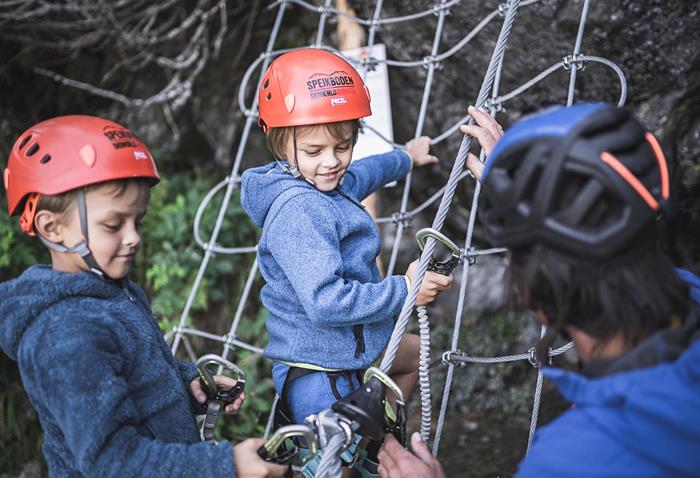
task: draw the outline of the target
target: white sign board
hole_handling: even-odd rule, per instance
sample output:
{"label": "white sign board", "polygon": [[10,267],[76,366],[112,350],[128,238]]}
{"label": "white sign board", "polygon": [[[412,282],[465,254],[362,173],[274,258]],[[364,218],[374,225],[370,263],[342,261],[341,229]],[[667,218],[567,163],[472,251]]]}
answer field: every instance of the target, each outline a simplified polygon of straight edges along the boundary
{"label": "white sign board", "polygon": [[[357,64],[355,65],[370,91],[372,116],[364,118],[365,123],[381,133],[386,138],[393,141],[393,133],[391,107],[387,65],[382,61],[386,59],[386,49],[384,44],[376,44],[371,49],[364,47],[343,51],[343,55],[359,63],[364,58],[371,57],[383,62],[375,64],[375,68],[371,71]],[[364,127],[353,150],[353,160],[362,158],[367,156],[391,151],[394,147],[369,129]]]}

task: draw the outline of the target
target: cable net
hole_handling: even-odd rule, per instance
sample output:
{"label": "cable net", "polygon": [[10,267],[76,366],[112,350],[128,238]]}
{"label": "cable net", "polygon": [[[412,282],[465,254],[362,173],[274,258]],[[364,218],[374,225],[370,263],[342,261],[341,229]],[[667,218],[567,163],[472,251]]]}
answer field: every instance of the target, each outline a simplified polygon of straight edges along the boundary
{"label": "cable net", "polygon": [[[590,0],[583,1],[577,34],[571,50],[562,50],[563,56],[551,66],[507,93],[499,93],[500,76],[509,34],[520,7],[536,8],[540,0],[511,0],[498,6],[445,52],[439,50],[444,27],[451,9],[463,8],[465,2],[458,0],[439,0],[424,10],[393,17],[382,17],[382,0],[377,1],[370,19],[353,16],[332,6],[332,0],[325,0],[316,4],[300,0],[277,0],[267,8],[276,10],[276,16],[265,51],[247,68],[239,90],[239,107],[246,117],[231,172],[204,197],[197,211],[194,226],[194,239],[204,251],[203,259],[189,293],[178,324],[165,335],[172,343],[173,354],[183,345],[193,355],[188,343],[188,336],[199,336],[222,343],[221,355],[226,359],[238,348],[260,353],[261,349],[238,339],[237,331],[258,272],[258,261],[253,261],[229,330],[225,335],[217,335],[186,325],[194,299],[200,288],[208,266],[216,254],[256,254],[256,244],[245,247],[227,247],[218,241],[225,213],[230,204],[234,192],[240,185],[241,161],[247,149],[251,128],[257,127],[257,95],[246,98],[247,92],[256,91],[263,74],[272,60],[284,52],[308,46],[342,53],[325,43],[325,27],[332,17],[344,16],[368,28],[368,50],[375,44],[377,28],[392,23],[433,22],[435,27],[431,53],[425,57],[401,61],[368,57],[361,60],[361,67],[384,62],[390,68],[426,68],[426,73],[414,136],[422,136],[426,117],[429,113],[431,89],[441,62],[455,55],[463,54],[468,43],[491,22],[503,22],[477,98],[455,98],[466,107],[470,104],[488,109],[495,116],[506,103],[556,72],[569,74],[567,105],[573,104],[577,74],[587,62],[595,62],[610,68],[619,82],[619,107],[624,104],[627,92],[626,80],[621,68],[609,59],[580,53]],[[469,219],[464,231],[462,255],[465,260],[461,270],[459,295],[455,310],[451,349],[442,353],[442,363],[448,367],[433,445],[433,453],[438,454],[455,369],[465,363],[491,363],[526,360],[537,366],[532,352],[502,357],[470,357],[459,350],[459,332],[464,310],[470,268],[479,256],[504,253],[502,248],[478,250],[471,246],[481,187],[477,182],[472,198]],[[407,207],[412,184],[412,174],[405,178],[399,210],[376,220],[377,224],[394,223],[395,234],[386,275],[393,275],[402,241],[411,219],[439,200],[439,206],[431,226],[438,231],[442,228],[458,185],[470,175],[463,169],[472,138],[464,135],[445,186],[411,211]],[[280,49],[274,47],[289,5],[295,5],[319,15],[315,39],[312,44]],[[414,279],[381,364],[381,369],[386,373],[393,363],[399,343],[413,312],[419,289],[435,246],[435,240],[431,236],[426,242]],[[202,216],[212,199],[223,191],[223,195],[214,227],[208,239],[203,238],[200,229]],[[543,374],[538,370],[528,445],[529,449],[537,422]],[[440,143],[457,132],[460,125],[473,122],[467,114],[445,130],[433,136],[432,144]],[[571,344],[549,352],[551,357],[571,349]],[[422,421],[430,423],[430,416],[424,416]],[[385,138],[391,145],[401,147]]]}

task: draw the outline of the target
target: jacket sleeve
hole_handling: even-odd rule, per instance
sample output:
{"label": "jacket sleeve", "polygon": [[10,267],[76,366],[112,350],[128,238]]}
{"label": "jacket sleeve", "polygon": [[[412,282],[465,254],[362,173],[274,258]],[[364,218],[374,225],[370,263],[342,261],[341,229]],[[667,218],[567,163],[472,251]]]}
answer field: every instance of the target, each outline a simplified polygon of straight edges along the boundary
{"label": "jacket sleeve", "polygon": [[299,194],[288,201],[273,220],[266,234],[269,250],[290,283],[309,319],[315,323],[336,326],[377,322],[393,318],[399,313],[407,294],[407,284],[404,276],[390,276],[377,283],[364,283],[344,277],[343,262],[341,257],[335,206],[325,201],[310,201],[307,194]]}
{"label": "jacket sleeve", "polygon": [[[225,442],[214,446],[204,443],[187,444],[167,442],[142,435],[136,428],[140,422],[139,414],[131,397],[131,391],[123,376],[123,369],[127,366],[113,324],[103,317],[96,316],[77,320],[64,321],[47,319],[36,323],[22,341],[29,346],[20,350],[19,363],[24,386],[42,410],[47,410],[74,457],[82,475],[108,477],[138,476],[161,477],[229,477],[236,476],[231,444]],[[55,367],[46,364],[64,364]]]}
{"label": "jacket sleeve", "polygon": [[207,409],[206,406],[200,403],[195,399],[190,390],[190,383],[200,375],[195,364],[191,362],[176,359],[179,374],[185,386],[189,396],[192,412],[196,415],[201,415],[205,414]]}
{"label": "jacket sleeve", "polygon": [[399,180],[406,176],[411,168],[411,161],[410,156],[403,150],[399,149],[395,149],[387,153],[371,156],[352,162],[344,179],[342,187],[361,201],[370,194],[382,186],[393,181]]}

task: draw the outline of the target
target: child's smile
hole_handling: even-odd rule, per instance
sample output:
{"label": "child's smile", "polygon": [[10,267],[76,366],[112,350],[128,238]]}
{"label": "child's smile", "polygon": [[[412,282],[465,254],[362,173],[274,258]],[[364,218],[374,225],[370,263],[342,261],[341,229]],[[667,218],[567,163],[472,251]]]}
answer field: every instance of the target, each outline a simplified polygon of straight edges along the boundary
{"label": "child's smile", "polygon": [[320,190],[326,192],[336,188],[350,163],[353,143],[352,130],[348,125],[347,135],[343,138],[335,138],[328,129],[322,126],[308,128],[298,128],[297,133],[296,155],[294,149],[294,140],[290,138],[287,148],[287,156],[290,166],[294,166],[294,158],[296,157],[296,165],[303,177],[314,184]]}

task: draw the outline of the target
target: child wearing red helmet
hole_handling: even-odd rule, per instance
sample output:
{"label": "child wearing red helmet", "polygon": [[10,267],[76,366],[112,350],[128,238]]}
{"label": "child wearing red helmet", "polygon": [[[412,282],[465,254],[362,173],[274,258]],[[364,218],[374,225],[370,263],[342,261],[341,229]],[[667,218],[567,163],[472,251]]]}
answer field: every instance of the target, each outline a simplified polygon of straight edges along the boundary
{"label": "child wearing red helmet", "polygon": [[[408,143],[406,149],[373,156],[351,163],[352,148],[357,138],[360,118],[370,115],[370,94],[356,70],[342,57],[327,51],[307,48],[286,53],[273,61],[262,79],[258,94],[260,123],[276,162],[246,171],[242,176],[241,201],[243,208],[262,232],[258,248],[258,261],[266,284],[261,292],[262,302],[269,314],[266,324],[270,338],[264,354],[273,361],[273,378],[280,397],[280,420],[300,423],[307,416],[327,408],[359,386],[358,375],[376,361],[388,343],[397,316],[406,298],[417,261],[410,265],[405,275],[382,278],[375,261],[381,249],[380,235],[371,217],[361,204],[362,200],[384,184],[403,178],[412,167],[437,162],[429,153],[429,137],[418,138]],[[391,375],[407,397],[417,381],[418,341],[416,335],[406,335]],[[452,277],[428,272],[419,293],[418,304],[427,304],[452,284]]]}
{"label": "child wearing red helmet", "polygon": [[[165,342],[143,291],[126,277],[140,244],[139,226],[148,205],[150,189],[160,179],[149,149],[129,130],[111,121],[89,116],[64,116],[41,122],[22,134],[14,145],[3,176],[10,216],[21,215],[20,226],[25,233],[38,236],[50,251],[52,265],[32,265],[17,279],[0,284],[0,346],[11,359],[17,360],[24,387],[44,429],[44,454],[51,476],[234,476],[246,471],[253,476],[281,476],[285,468],[263,462],[255,452],[261,441],[248,440],[235,447],[226,442],[213,446],[201,442],[194,417],[206,399],[193,364],[176,361]],[[216,376],[216,382],[224,388],[236,384],[231,378]],[[232,414],[242,405],[242,396],[225,410]]]}

